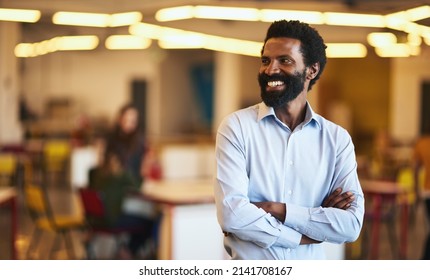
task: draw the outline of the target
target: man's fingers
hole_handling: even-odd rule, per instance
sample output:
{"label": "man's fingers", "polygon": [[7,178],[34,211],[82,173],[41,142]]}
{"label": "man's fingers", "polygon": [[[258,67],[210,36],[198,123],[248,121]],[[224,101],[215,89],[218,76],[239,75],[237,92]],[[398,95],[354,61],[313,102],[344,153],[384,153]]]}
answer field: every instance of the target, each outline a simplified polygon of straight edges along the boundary
{"label": "man's fingers", "polygon": [[342,188],[339,187],[326,198],[323,202],[323,207],[330,207],[335,204],[335,199],[341,194]]}
{"label": "man's fingers", "polygon": [[325,199],[322,206],[325,207],[332,207],[340,209],[348,209],[355,198],[352,192],[347,192],[341,193],[342,188],[337,188],[336,190]]}
{"label": "man's fingers", "polygon": [[355,198],[353,194],[349,192],[346,192],[336,198],[336,203],[335,203],[331,206],[337,208],[341,209],[345,209],[349,208],[351,204],[354,200]]}

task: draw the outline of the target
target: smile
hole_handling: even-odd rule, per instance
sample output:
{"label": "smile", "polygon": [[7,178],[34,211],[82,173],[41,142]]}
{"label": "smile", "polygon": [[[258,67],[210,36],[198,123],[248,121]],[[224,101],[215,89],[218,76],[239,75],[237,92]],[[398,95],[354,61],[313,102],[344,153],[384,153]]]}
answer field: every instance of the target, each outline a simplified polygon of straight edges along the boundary
{"label": "smile", "polygon": [[270,87],[275,87],[284,85],[284,82],[282,81],[270,81],[266,84]]}

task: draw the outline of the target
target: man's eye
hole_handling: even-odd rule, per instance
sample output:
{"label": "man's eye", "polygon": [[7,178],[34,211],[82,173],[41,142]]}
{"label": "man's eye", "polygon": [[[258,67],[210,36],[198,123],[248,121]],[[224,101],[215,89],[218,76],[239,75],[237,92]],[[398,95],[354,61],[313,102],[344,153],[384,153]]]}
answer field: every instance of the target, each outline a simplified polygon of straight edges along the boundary
{"label": "man's eye", "polygon": [[284,58],[279,61],[282,61],[280,62],[284,64],[288,64],[292,63],[292,60],[288,58]]}
{"label": "man's eye", "polygon": [[269,60],[267,59],[261,59],[261,63],[265,65],[269,64]]}

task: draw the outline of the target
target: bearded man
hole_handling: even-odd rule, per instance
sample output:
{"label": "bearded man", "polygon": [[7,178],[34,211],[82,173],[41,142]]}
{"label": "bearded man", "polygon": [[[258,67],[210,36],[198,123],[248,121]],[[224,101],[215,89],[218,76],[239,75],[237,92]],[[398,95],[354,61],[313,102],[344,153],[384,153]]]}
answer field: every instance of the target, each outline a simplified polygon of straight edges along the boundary
{"label": "bearded man", "polygon": [[232,259],[325,259],[323,243],[328,242],[339,244],[356,241],[362,228],[364,213],[364,197],[358,177],[354,147],[349,132],[314,112],[307,100],[308,92],[320,77],[326,64],[325,44],[318,32],[307,24],[302,22],[281,20],[270,24],[261,53],[261,64],[258,77],[263,102],[235,112],[226,117],[219,126],[216,139],[216,153],[217,169],[214,189],[218,221],[225,235],[224,244],[226,250]]}

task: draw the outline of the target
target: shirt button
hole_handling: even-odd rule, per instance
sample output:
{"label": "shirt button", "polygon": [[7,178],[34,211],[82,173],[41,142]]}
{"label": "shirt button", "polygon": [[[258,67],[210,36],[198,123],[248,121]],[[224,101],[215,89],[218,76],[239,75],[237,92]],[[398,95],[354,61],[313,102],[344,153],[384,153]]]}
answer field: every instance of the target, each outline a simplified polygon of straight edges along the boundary
{"label": "shirt button", "polygon": [[292,160],[291,160],[287,163],[291,166],[294,164]]}
{"label": "shirt button", "polygon": [[288,247],[286,251],[288,252],[286,253],[288,253],[292,252],[291,251],[290,247],[289,249]]}
{"label": "shirt button", "polygon": [[292,190],[288,190],[288,194],[291,195],[292,194]]}

